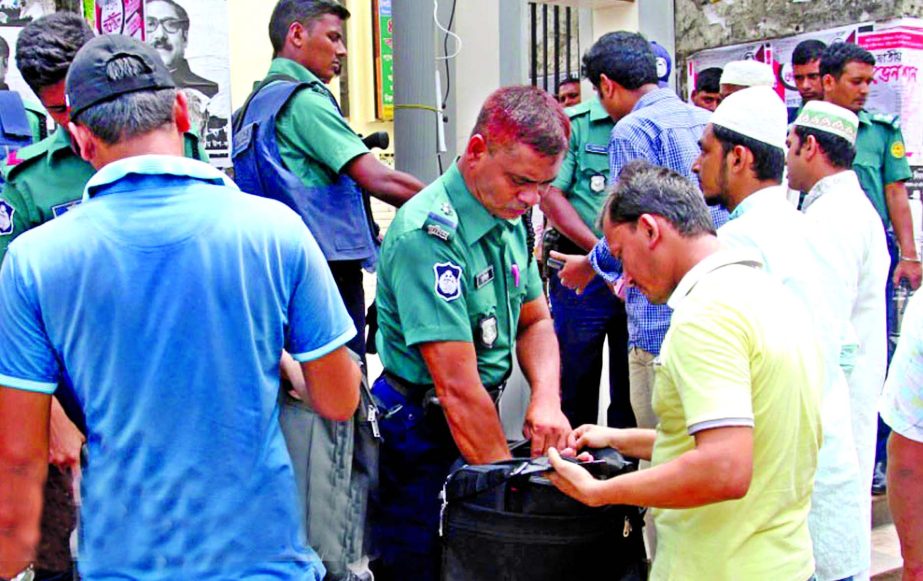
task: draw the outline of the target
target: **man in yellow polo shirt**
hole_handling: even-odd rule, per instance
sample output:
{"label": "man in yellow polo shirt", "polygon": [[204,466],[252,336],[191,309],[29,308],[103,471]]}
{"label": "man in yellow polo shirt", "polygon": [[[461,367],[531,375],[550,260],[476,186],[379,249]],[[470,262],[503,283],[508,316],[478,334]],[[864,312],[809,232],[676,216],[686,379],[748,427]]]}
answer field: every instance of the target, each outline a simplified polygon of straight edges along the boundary
{"label": "man in yellow polo shirt", "polygon": [[673,172],[641,162],[626,166],[604,212],[604,230],[612,255],[622,260],[627,279],[654,303],[667,303],[675,310],[655,370],[653,408],[660,420],[656,430],[615,430],[586,424],[573,432],[568,443],[573,448],[612,446],[628,456],[651,460],[653,468],[605,481],[596,480],[584,469],[562,460],[556,451],[549,452],[555,471],[549,477],[565,493],[589,505],[626,504],[653,507],[659,544],[650,579],[773,580],[807,581],[815,571],[807,519],[821,437],[820,400],[823,377],[821,350],[803,306],[781,284],[762,271],[758,261],[748,255],[721,249],[701,194],[692,183]]}

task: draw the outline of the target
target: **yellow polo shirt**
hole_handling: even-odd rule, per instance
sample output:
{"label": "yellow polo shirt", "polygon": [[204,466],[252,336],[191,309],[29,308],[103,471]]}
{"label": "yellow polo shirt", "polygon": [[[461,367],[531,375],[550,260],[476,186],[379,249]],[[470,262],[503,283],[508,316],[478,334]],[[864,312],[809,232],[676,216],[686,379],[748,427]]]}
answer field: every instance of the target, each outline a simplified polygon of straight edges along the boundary
{"label": "yellow polo shirt", "polygon": [[722,251],[703,260],[683,278],[668,302],[675,311],[656,367],[653,407],[660,420],[652,458],[653,465],[666,463],[695,448],[694,433],[707,429],[732,426],[753,426],[753,477],[747,494],[743,498],[690,509],[665,509],[653,511],[659,542],[651,579],[760,580],[807,581],[815,570],[807,521],[821,435],[820,404],[823,376],[821,350],[803,308],[789,291],[758,268],[759,264],[740,252]]}

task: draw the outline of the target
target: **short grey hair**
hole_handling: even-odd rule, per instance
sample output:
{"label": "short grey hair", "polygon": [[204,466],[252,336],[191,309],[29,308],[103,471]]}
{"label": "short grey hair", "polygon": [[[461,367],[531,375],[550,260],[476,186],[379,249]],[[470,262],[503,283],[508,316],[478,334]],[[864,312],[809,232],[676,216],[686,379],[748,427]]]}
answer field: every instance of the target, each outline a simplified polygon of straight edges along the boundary
{"label": "short grey hair", "polygon": [[[76,124],[84,125],[96,136],[109,145],[147,133],[174,123],[174,115],[173,110],[177,93],[175,88],[143,90],[123,94],[111,99],[94,105],[79,113],[71,120]],[[143,62],[130,54],[110,61],[107,66],[107,75],[110,80],[117,81],[146,73],[147,69]]]}
{"label": "short grey hair", "polygon": [[618,182],[611,188],[604,213],[611,224],[634,224],[644,213],[659,216],[666,220],[684,237],[690,238],[708,234],[715,235],[715,230],[711,216],[699,189],[688,179],[667,168],[656,166],[644,161],[635,161],[625,166],[619,175]]}

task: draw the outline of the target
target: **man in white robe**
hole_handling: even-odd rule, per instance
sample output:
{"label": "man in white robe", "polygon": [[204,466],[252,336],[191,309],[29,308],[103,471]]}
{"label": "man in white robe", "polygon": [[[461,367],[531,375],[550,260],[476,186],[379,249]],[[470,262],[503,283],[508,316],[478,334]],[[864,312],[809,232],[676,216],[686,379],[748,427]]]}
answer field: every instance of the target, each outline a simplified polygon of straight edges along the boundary
{"label": "man in white robe", "polygon": [[[847,372],[853,435],[859,466],[861,491],[870,491],[874,463],[877,427],[877,400],[884,382],[887,362],[886,323],[884,292],[890,262],[881,221],[862,189],[855,173],[850,169],[855,155],[855,140],[859,121],[853,112],[829,103],[817,101],[807,103],[789,132],[787,160],[791,187],[808,193],[802,208],[813,231],[827,242],[819,248],[825,264],[834,270],[835,278],[825,290],[826,298],[839,316],[849,316],[851,337],[844,337],[841,364]],[[868,538],[871,525],[871,497],[863,498],[861,522]],[[868,578],[867,570],[856,578]]]}
{"label": "man in white robe", "polygon": [[860,478],[850,419],[849,394],[845,376],[839,365],[842,338],[850,320],[846,313],[836,313],[826,298],[826,289],[835,286],[837,274],[824,260],[826,240],[817,236],[804,216],[786,200],[786,189],[781,185],[784,167],[787,113],[784,103],[770,87],[752,87],[732,94],[718,106],[700,141],[701,153],[693,166],[707,202],[712,205],[720,204],[730,212],[730,221],[718,230],[718,238],[726,247],[747,249],[757,252],[766,271],[778,279],[806,305],[824,352],[826,377],[823,389],[822,415],[824,440],[819,455],[809,520],[818,581],[833,581],[847,578],[869,568],[868,523],[863,524],[861,505],[866,496],[860,488]]}

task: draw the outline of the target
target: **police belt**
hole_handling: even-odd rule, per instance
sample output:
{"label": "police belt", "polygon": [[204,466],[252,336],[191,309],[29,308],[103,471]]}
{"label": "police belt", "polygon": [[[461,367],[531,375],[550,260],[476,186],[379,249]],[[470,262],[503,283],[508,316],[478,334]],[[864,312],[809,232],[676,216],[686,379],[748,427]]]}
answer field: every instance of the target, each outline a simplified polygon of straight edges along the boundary
{"label": "police belt", "polygon": [[[430,384],[418,384],[409,382],[385,369],[383,374],[389,385],[397,392],[410,401],[418,402],[421,406],[425,408],[433,405],[441,407],[441,404],[435,391],[435,387]],[[506,386],[506,381],[504,381],[495,386],[484,386],[495,405],[499,405],[499,401]]]}

